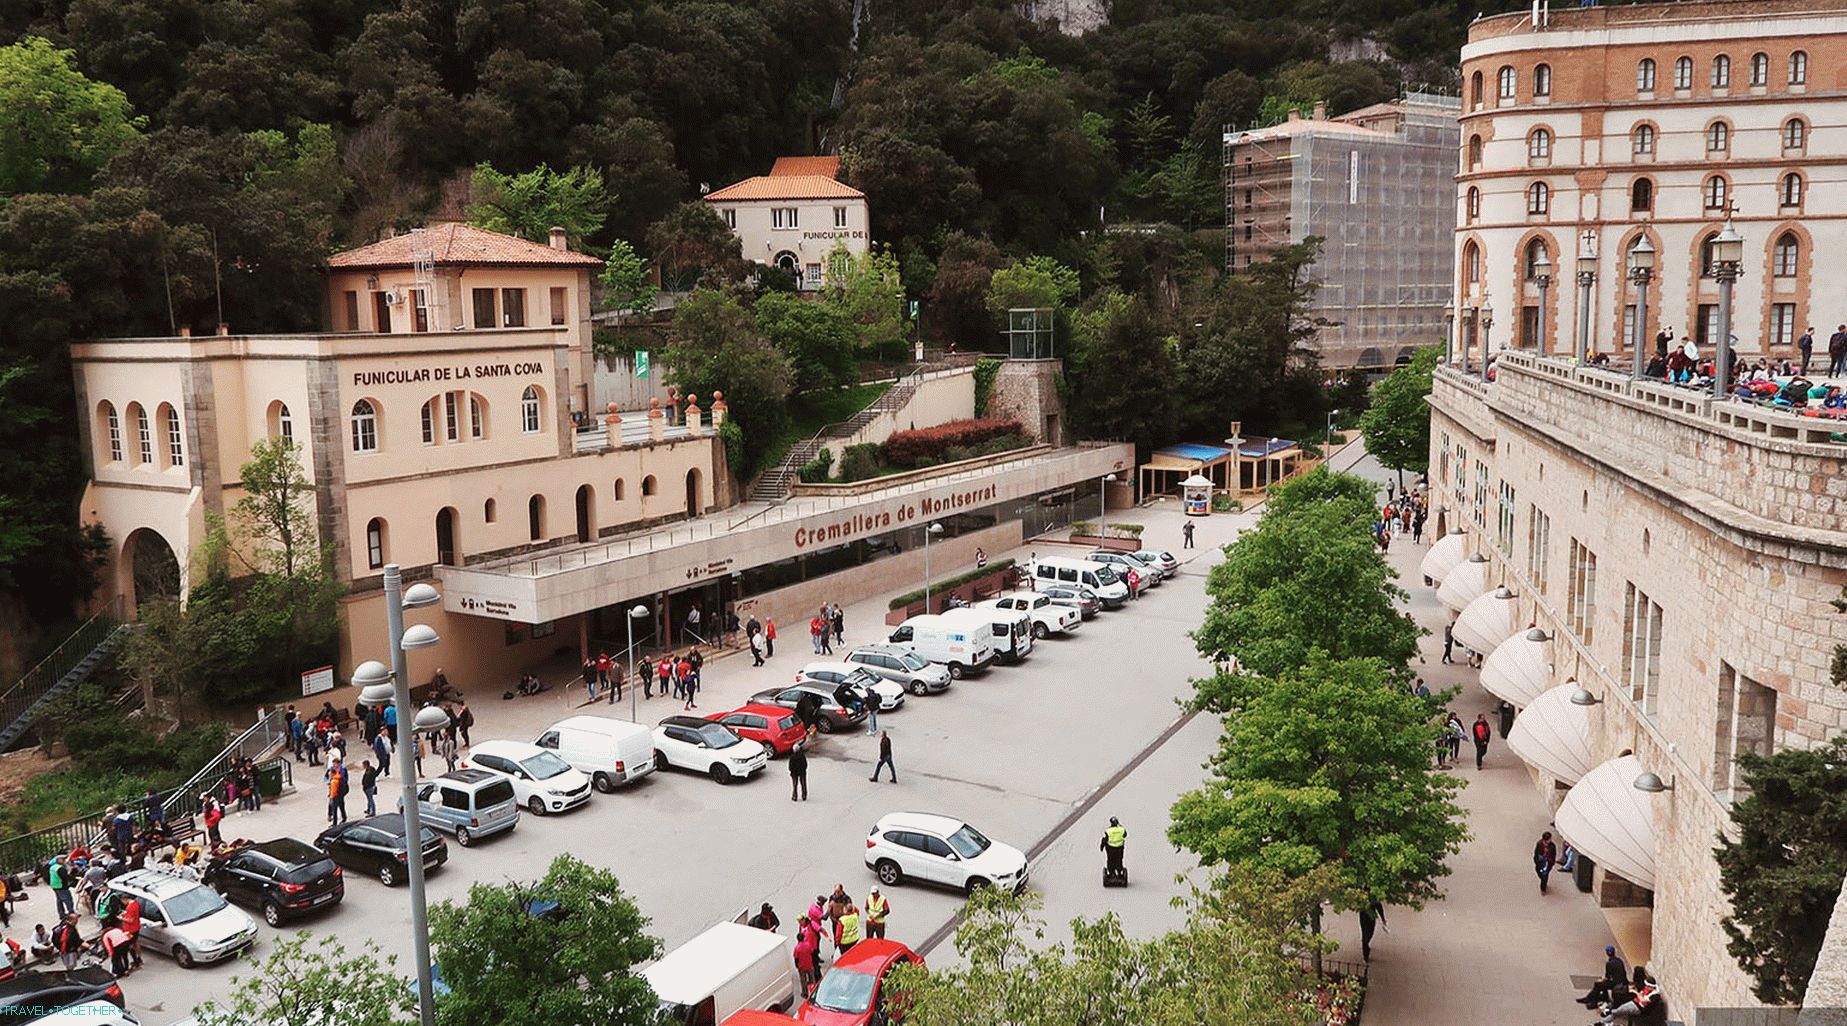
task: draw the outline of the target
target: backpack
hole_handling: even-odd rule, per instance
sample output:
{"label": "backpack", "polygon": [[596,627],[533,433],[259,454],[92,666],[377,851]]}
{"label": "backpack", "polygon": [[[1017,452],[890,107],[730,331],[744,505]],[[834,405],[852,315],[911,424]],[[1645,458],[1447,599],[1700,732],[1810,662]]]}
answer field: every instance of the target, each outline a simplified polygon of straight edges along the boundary
{"label": "backpack", "polygon": [[339,774],[337,788],[337,796],[343,798],[347,796],[350,790],[350,775],[343,770]]}

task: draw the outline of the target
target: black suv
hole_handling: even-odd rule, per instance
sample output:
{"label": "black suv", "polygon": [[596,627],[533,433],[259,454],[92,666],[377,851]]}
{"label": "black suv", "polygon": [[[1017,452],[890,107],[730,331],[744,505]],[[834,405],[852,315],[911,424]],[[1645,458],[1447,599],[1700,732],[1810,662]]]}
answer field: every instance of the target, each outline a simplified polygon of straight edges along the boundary
{"label": "black suv", "polygon": [[209,864],[201,881],[213,887],[230,900],[259,907],[266,922],[274,928],[285,919],[339,903],[345,894],[342,871],[325,852],[294,838],[280,838],[245,847]]}

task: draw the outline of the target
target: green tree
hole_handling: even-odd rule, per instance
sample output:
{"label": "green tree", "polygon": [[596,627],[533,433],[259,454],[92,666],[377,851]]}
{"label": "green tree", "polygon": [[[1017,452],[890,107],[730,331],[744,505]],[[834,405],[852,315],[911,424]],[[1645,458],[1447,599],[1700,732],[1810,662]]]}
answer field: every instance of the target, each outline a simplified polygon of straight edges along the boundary
{"label": "green tree", "polygon": [[[1447,860],[1468,836],[1455,797],[1462,782],[1432,769],[1430,753],[1440,728],[1430,722],[1428,704],[1399,685],[1384,662],[1371,659],[1331,660],[1316,654],[1305,664],[1271,677],[1221,672],[1225,691],[1236,695],[1223,717],[1225,731],[1204,788],[1183,795],[1174,805],[1168,839],[1235,876],[1254,871],[1272,871],[1287,879],[1300,879],[1324,866],[1334,866],[1341,885],[1330,898],[1336,909],[1362,909],[1376,903],[1414,907],[1441,896],[1436,882],[1450,872]],[[1310,912],[1315,933],[1321,932],[1319,907]]]}
{"label": "green tree", "polygon": [[1190,136],[1196,145],[1209,152],[1221,145],[1221,138],[1226,126],[1249,127],[1256,116],[1264,94],[1261,86],[1254,77],[1242,71],[1232,70],[1215,78],[1206,85],[1195,111]]}
{"label": "green tree", "polygon": [[468,216],[470,224],[540,243],[548,241],[551,227],[562,227],[572,248],[581,248],[602,229],[612,202],[599,171],[579,166],[559,173],[544,165],[518,174],[502,173],[486,162],[473,168]]}
{"label": "green tree", "polygon": [[678,304],[667,350],[661,355],[681,393],[708,397],[722,389],[731,415],[742,429],[746,465],[733,469],[747,479],[757,468],[756,463],[773,444],[789,419],[786,401],[794,388],[795,372],[790,359],[766,338],[751,315],[733,294],[711,289],[699,289]]}
{"label": "green tree", "polygon": [[1397,471],[1401,485],[1405,469],[1423,474],[1428,468],[1430,418],[1426,398],[1431,392],[1433,372],[1442,355],[1442,347],[1430,346],[1416,350],[1410,363],[1396,368],[1372,388],[1369,404],[1358,423],[1368,451],[1383,465]]}
{"label": "green tree", "polygon": [[604,291],[601,300],[603,309],[638,318],[645,317],[652,313],[659,292],[648,271],[647,262],[641,258],[626,240],[617,239],[612,244],[599,279]]}
{"label": "green tree", "polygon": [[1076,271],[1047,256],[1034,256],[993,272],[987,294],[987,306],[990,313],[1003,323],[1010,308],[1063,308],[1076,298],[1080,290],[1080,281]]}
{"label": "green tree", "polygon": [[[614,874],[565,854],[554,859],[543,879],[530,884],[473,885],[466,903],[442,902],[430,908],[430,935],[447,979],[467,982],[441,997],[436,1008],[439,1026],[500,1026],[510,1023],[596,1023],[611,1026],[655,1026],[658,1002],[647,981],[633,970],[660,954],[660,943],[645,933],[648,921],[622,889]],[[539,900],[557,903],[566,913],[563,917],[535,916],[528,911]]]}
{"label": "green tree", "polygon": [[251,971],[232,976],[232,993],[223,999],[212,998],[193,1010],[201,1026],[360,1026],[395,1026],[416,1020],[404,979],[393,972],[396,960],[369,941],[352,954],[336,939],[316,941],[310,932],[290,937],[276,939],[267,957],[253,963]]}
{"label": "green tree", "polygon": [[1242,420],[1248,427],[1276,427],[1313,418],[1322,410],[1319,368],[1312,343],[1323,324],[1308,313],[1318,285],[1309,273],[1322,239],[1311,237],[1300,244],[1279,248],[1270,259],[1222,281],[1206,306],[1181,333],[1179,382],[1182,394],[1182,428],[1195,433],[1222,432],[1230,420]]}
{"label": "green tree", "polygon": [[127,97],[113,85],[88,79],[78,69],[73,51],[57,49],[45,38],[30,36],[0,50],[0,195],[47,190],[80,190],[122,145],[135,135],[143,121],[134,117]]}
{"label": "green tree", "polygon": [[792,293],[776,292],[758,297],[753,311],[757,327],[771,344],[787,356],[794,373],[794,391],[799,392],[853,383],[854,378],[856,343],[855,326],[841,305],[808,301]]}
{"label": "green tree", "polygon": [[827,301],[838,308],[854,327],[861,351],[890,359],[902,353],[909,330],[905,293],[898,260],[889,248],[873,246],[861,254],[850,254],[843,244],[836,244],[827,259],[829,271]]}
{"label": "green tree", "polygon": [[1005,264],[1005,257],[989,239],[958,231],[948,234],[937,261],[922,317],[926,331],[937,338],[956,341],[963,350],[987,349],[994,338],[994,323],[986,308],[986,295],[993,272]]}
{"label": "green tree", "polygon": [[250,459],[239,468],[243,494],[232,507],[232,519],[242,539],[260,547],[255,563],[269,572],[292,578],[308,553],[316,550],[316,535],[313,486],[302,465],[302,448],[289,438],[281,436],[259,440],[252,446]]}
{"label": "green tree", "polygon": [[740,241],[710,204],[696,200],[679,205],[648,229],[647,242],[659,269],[662,286],[672,292],[688,291],[703,281],[720,284],[741,278],[744,266]]}
{"label": "green tree", "polygon": [[[1172,340],[1163,334],[1142,302],[1110,291],[1090,308],[1073,316],[1071,349],[1067,365],[1068,405],[1076,428],[1087,436],[1123,438],[1134,443],[1142,458],[1154,448],[1172,441],[1176,422],[1171,390],[1174,369]],[[1136,368],[1133,374],[1122,374],[1122,368]]]}
{"label": "green tree", "polygon": [[1736,759],[1742,796],[1732,808],[1733,830],[1720,832],[1714,854],[1732,909],[1721,923],[1729,938],[1728,949],[1742,970],[1752,978],[1755,997],[1770,1005],[1801,1003],[1822,948],[1847,869],[1847,737],[1837,736],[1828,746],[1810,749],[1786,748],[1772,755],[1742,754]]}

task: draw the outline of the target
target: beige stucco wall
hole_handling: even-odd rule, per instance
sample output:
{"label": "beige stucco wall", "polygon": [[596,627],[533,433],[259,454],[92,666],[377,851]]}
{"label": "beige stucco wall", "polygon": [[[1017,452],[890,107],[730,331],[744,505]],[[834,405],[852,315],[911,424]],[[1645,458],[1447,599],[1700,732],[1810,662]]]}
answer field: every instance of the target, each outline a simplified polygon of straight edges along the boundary
{"label": "beige stucco wall", "polygon": [[[426,623],[437,631],[442,643],[432,648],[407,652],[407,669],[414,685],[429,681],[438,668],[474,702],[494,699],[515,684],[522,673],[564,651],[576,653],[579,643],[579,620],[574,617],[558,621],[551,635],[534,639],[527,625],[508,625],[446,611],[439,606],[405,612],[406,625]],[[376,590],[348,597],[340,605],[344,621],[336,677],[344,681],[357,663],[370,659],[385,660],[387,649],[383,592]]]}
{"label": "beige stucco wall", "polygon": [[[780,200],[712,201],[712,206],[724,217],[728,211],[735,220],[733,232],[740,238],[742,257],[758,263],[773,265],[779,253],[794,252],[803,270],[801,281],[804,288],[811,287],[811,265],[819,266],[824,277],[826,256],[842,241],[855,256],[866,252],[870,240],[869,209],[864,199],[830,199],[826,200]],[[773,228],[772,208],[792,208],[797,210],[798,228]],[[846,226],[836,227],[835,212],[836,207],[846,209]]]}
{"label": "beige stucco wall", "polygon": [[974,376],[972,366],[938,373],[924,379],[903,406],[880,413],[851,436],[828,443],[838,462],[839,453],[850,445],[883,442],[895,432],[933,426],[956,420],[972,418],[974,410]]}

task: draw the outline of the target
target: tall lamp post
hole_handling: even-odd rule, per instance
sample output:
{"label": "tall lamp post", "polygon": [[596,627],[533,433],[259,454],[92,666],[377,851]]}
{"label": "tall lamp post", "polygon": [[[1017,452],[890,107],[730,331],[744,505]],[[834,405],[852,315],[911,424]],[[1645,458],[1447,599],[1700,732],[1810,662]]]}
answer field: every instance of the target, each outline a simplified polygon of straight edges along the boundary
{"label": "tall lamp post", "polygon": [[1333,425],[1334,417],[1340,413],[1339,408],[1329,409],[1327,416],[1327,424],[1325,445],[1331,450],[1333,442]]}
{"label": "tall lamp post", "polygon": [[639,723],[635,694],[641,687],[640,679],[636,675],[636,652],[634,638],[634,626],[636,621],[650,616],[650,610],[644,605],[639,604],[629,609],[626,619],[628,642],[629,677],[631,701],[631,720]]}
{"label": "tall lamp post", "polygon": [[940,535],[944,530],[939,522],[932,522],[924,529],[924,542],[925,582],[924,587],[925,613],[931,612],[930,600],[931,596],[931,576],[929,550],[929,543],[933,535]]}
{"label": "tall lamp post", "polygon": [[1577,281],[1579,288],[1578,330],[1575,350],[1576,362],[1581,366],[1587,361],[1590,342],[1592,290],[1596,279],[1597,259],[1594,231],[1588,229],[1581,234],[1577,263]]}
{"label": "tall lamp post", "polygon": [[1483,300],[1479,310],[1482,350],[1480,372],[1480,381],[1485,384],[1488,380],[1488,367],[1491,339],[1491,330],[1493,323],[1493,308],[1488,295],[1484,291]]}
{"label": "tall lamp post", "polygon": [[1464,333],[1459,340],[1458,350],[1461,358],[1461,373],[1465,378],[1469,373],[1469,353],[1479,335],[1479,307],[1465,305],[1461,309]]}
{"label": "tall lamp post", "polygon": [[1731,334],[1734,284],[1739,275],[1745,242],[1729,215],[1721,231],[1713,240],[1713,273],[1719,287],[1717,358],[1715,364],[1712,396],[1716,399],[1722,399],[1728,394],[1732,354],[1730,342]]}
{"label": "tall lamp post", "polygon": [[1099,500],[1099,512],[1098,535],[1099,539],[1103,538],[1106,528],[1105,522],[1107,518],[1107,486],[1117,480],[1117,476],[1112,473],[1103,477],[1100,485]]}
{"label": "tall lamp post", "polygon": [[[362,688],[360,702],[374,707],[394,702],[398,710],[400,727],[397,749],[407,847],[406,871],[410,898],[420,1026],[434,1026],[433,985],[422,858],[421,817],[416,795],[417,777],[414,733],[431,725],[446,725],[448,716],[436,707],[426,711],[434,713],[427,721],[420,715],[412,716],[406,651],[433,647],[441,641],[436,631],[423,623],[404,628],[403,610],[430,607],[441,600],[433,586],[421,582],[404,591],[398,564],[386,564],[383,575],[391,669],[372,659],[361,664],[353,672],[352,683]],[[404,743],[407,734],[411,743]]]}
{"label": "tall lamp post", "polygon": [[1533,264],[1534,278],[1539,294],[1534,341],[1536,352],[1542,355],[1547,352],[1546,333],[1549,290],[1552,281],[1552,273],[1554,265],[1547,252],[1542,248]]}
{"label": "tall lamp post", "polygon": [[1631,380],[1640,380],[1643,369],[1643,347],[1648,320],[1648,291],[1655,263],[1656,251],[1647,236],[1643,234],[1630,250],[1628,258],[1630,278],[1638,289],[1638,316],[1630,341],[1632,359]]}

